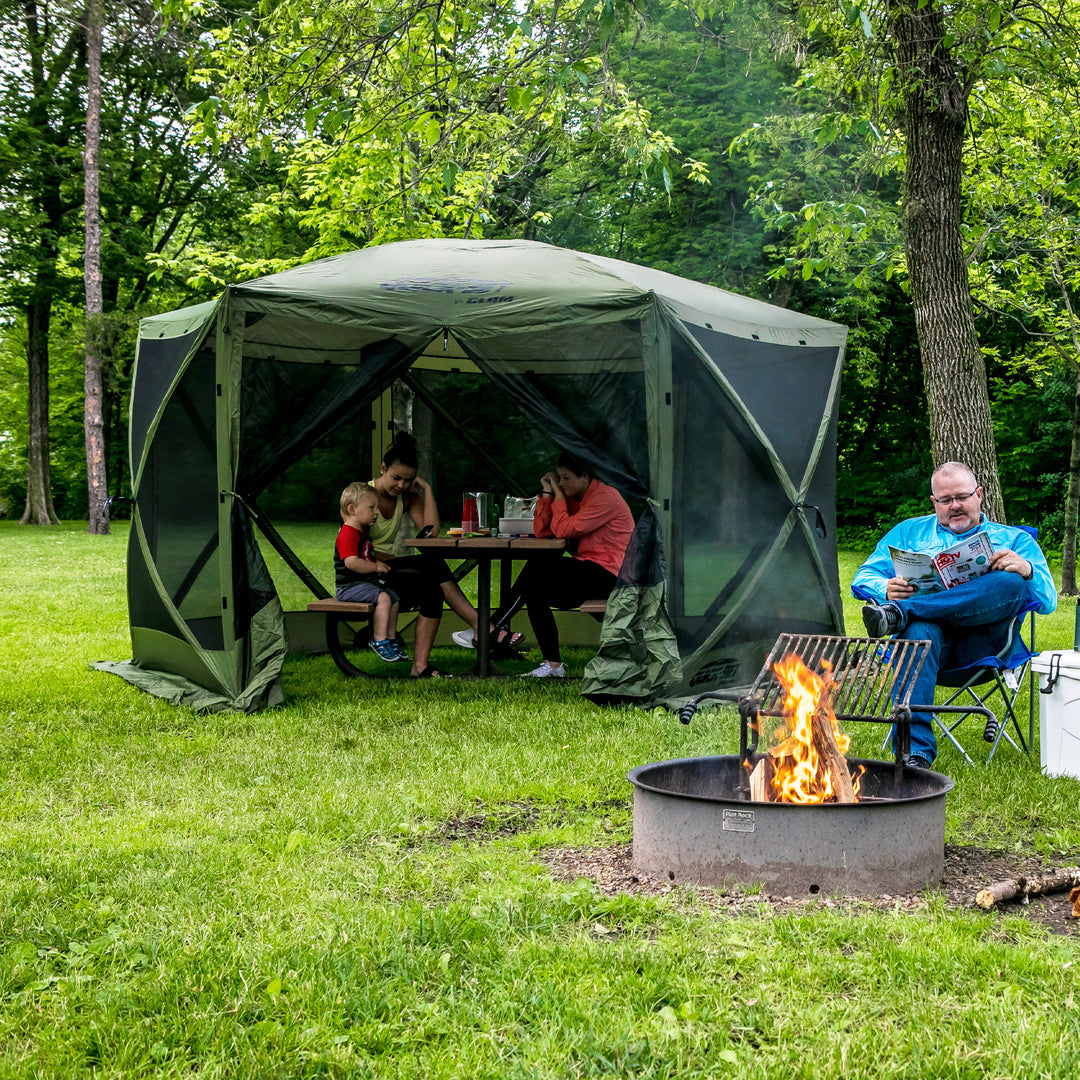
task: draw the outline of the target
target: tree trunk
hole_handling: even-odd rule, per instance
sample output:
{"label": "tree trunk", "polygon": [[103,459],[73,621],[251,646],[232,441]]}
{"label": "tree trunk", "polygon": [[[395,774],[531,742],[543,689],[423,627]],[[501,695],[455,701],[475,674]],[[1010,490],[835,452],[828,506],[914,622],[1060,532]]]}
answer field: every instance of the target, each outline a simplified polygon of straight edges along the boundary
{"label": "tree trunk", "polygon": [[102,32],[99,0],[89,0],[86,11],[87,27],[87,79],[86,138],[84,152],[84,201],[85,235],[84,261],[85,307],[84,428],[86,451],[89,519],[88,531],[92,535],[109,533],[109,523],[105,511],[107,480],[104,429],[102,359],[103,337],[103,302],[101,260],[101,230],[98,150],[100,143],[101,113],[101,70]]}
{"label": "tree trunk", "polygon": [[27,305],[28,420],[27,483],[26,507],[20,520],[21,524],[50,525],[60,523],[53,506],[49,465],[49,329],[51,318],[51,304],[45,299]]}
{"label": "tree trunk", "polygon": [[932,451],[935,465],[955,459],[970,464],[985,492],[983,510],[992,520],[1006,520],[998,475],[985,364],[978,342],[961,231],[962,162],[968,91],[957,75],[957,66],[944,43],[945,29],[939,0],[919,5],[919,0],[894,0],[890,8],[890,26],[903,88],[905,141],[907,158],[902,205],[905,248],[930,417]]}
{"label": "tree trunk", "polygon": [[1080,514],[1080,374],[1078,374],[1074,402],[1068,488],[1065,510],[1062,558],[1062,571],[1061,594],[1071,596],[1077,595],[1076,572],[1077,525]]}

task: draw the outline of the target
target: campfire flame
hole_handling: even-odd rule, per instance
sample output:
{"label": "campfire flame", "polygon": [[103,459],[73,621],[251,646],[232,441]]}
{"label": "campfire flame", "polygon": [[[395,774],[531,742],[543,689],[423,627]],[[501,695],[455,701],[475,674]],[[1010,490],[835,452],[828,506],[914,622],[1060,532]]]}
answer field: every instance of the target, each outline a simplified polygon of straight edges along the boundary
{"label": "campfire flame", "polygon": [[786,693],[782,708],[786,723],[773,736],[774,745],[768,752],[767,784],[761,786],[767,801],[802,804],[858,801],[860,776],[851,777],[844,756],[852,739],[840,730],[832,705],[833,682],[830,665],[823,661],[824,677],[809,669],[797,655],[789,654],[774,665],[773,670]]}

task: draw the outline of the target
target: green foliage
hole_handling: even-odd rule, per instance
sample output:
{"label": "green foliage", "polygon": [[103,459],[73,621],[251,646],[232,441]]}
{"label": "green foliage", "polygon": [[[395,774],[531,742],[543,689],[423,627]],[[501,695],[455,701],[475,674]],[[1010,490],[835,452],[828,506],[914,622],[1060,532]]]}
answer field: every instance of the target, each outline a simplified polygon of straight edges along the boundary
{"label": "green foliage", "polygon": [[[83,431],[83,352],[81,312],[59,305],[53,321],[53,347],[51,351],[50,423],[52,436],[50,462],[53,479],[53,499],[58,512],[69,518],[85,517],[87,504]],[[6,329],[0,328],[0,369],[5,377],[0,397],[0,515],[18,519],[25,505],[27,477],[27,369],[24,325],[21,321]]]}
{"label": "green foliage", "polygon": [[[616,148],[630,170],[657,175],[669,187],[677,151],[671,139],[652,126],[649,112],[630,96],[599,55],[600,42],[633,14],[627,5],[467,4],[388,6],[341,0],[312,10],[283,3],[221,28],[194,78],[215,91],[192,109],[189,120],[209,148],[216,149],[238,138],[284,160],[284,184],[250,211],[252,224],[277,216],[312,236],[305,259],[395,239],[447,235],[483,236],[492,219],[490,205],[495,185],[551,151],[576,152]],[[700,163],[688,162],[689,174],[701,177]]]}
{"label": "green foliage", "polygon": [[499,185],[493,205],[500,218],[493,235],[517,235],[520,220],[530,208],[544,207],[543,217],[533,217],[528,237],[637,262],[756,296],[767,288],[760,230],[743,208],[747,183],[745,165],[724,152],[733,135],[779,91],[783,73],[768,63],[747,67],[745,54],[721,44],[706,44],[682,6],[653,4],[641,25],[614,40],[608,48],[608,64],[624,78],[636,98],[648,104],[652,119],[692,161],[706,164],[709,184],[700,184],[693,168],[670,169],[670,185],[627,173],[618,157],[610,154],[549,153]]}
{"label": "green foliage", "polygon": [[932,468],[925,397],[910,305],[895,283],[850,298],[850,318],[843,309],[835,316],[852,324],[843,384],[838,429],[837,515],[839,523],[850,528],[869,527],[880,532],[901,518],[930,512],[927,483]]}

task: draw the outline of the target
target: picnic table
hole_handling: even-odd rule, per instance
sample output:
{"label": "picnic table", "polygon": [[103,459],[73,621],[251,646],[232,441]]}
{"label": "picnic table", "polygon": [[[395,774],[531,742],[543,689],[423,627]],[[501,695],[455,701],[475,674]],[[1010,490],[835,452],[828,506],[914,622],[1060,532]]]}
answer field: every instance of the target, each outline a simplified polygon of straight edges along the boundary
{"label": "picnic table", "polygon": [[[565,539],[524,537],[516,538],[486,536],[470,537],[439,537],[411,539],[410,544],[421,551],[434,551],[446,557],[458,556],[477,561],[477,596],[478,628],[487,628],[491,619],[491,569],[494,562],[500,562],[502,575],[501,584],[503,595],[508,591],[511,566],[512,561],[552,555],[566,550]],[[486,678],[500,671],[491,663],[489,633],[479,631],[474,638],[477,654],[475,673],[478,678]]]}

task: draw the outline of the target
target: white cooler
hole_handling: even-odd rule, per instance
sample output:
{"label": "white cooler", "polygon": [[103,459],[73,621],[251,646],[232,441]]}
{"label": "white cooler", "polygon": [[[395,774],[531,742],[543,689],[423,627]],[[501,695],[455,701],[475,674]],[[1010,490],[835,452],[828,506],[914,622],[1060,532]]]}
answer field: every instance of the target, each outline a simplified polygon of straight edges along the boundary
{"label": "white cooler", "polygon": [[1080,778],[1080,651],[1046,651],[1034,657],[1031,662],[1033,670],[1038,673],[1040,690],[1049,692],[1040,693],[1040,760],[1043,771],[1050,776],[1066,775]]}

